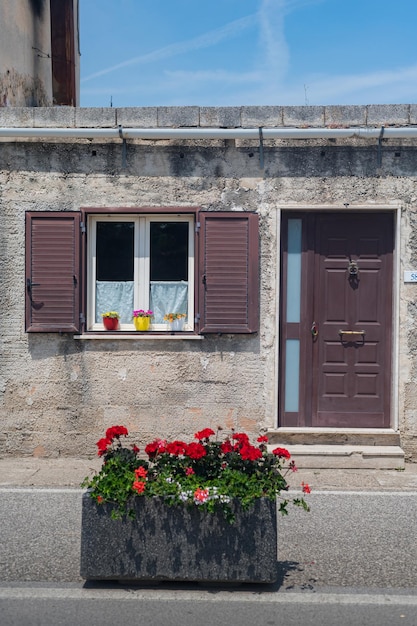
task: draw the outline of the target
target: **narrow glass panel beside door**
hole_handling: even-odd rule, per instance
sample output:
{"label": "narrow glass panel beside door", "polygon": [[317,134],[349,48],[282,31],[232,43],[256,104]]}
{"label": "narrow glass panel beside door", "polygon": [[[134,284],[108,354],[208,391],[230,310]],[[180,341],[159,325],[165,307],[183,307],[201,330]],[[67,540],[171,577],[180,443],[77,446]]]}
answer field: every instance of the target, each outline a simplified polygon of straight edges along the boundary
{"label": "narrow glass panel beside door", "polygon": [[[299,324],[301,312],[301,264],[302,242],[302,219],[288,219],[288,238],[287,271],[286,281],[287,291],[286,324]],[[293,338],[287,338],[285,342],[285,352],[286,356],[285,371],[285,397],[284,408],[285,412],[297,412],[299,408],[300,351],[300,343],[299,339]]]}
{"label": "narrow glass panel beside door", "polygon": [[301,251],[302,219],[288,219],[288,247],[287,270],[287,300],[286,323],[300,323],[301,297]]}
{"label": "narrow glass panel beside door", "polygon": [[297,339],[286,339],[286,353],[285,376],[285,401],[284,408],[285,412],[297,412],[299,409],[299,383],[300,361],[300,341]]}

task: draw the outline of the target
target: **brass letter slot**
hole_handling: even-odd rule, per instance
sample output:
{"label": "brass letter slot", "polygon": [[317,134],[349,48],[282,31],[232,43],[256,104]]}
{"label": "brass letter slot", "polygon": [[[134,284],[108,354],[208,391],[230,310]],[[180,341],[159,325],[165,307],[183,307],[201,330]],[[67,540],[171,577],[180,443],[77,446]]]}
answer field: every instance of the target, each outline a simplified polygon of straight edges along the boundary
{"label": "brass letter slot", "polygon": [[359,335],[363,336],[365,335],[365,331],[361,330],[362,331],[344,330],[339,330],[339,334],[340,336],[345,335]]}

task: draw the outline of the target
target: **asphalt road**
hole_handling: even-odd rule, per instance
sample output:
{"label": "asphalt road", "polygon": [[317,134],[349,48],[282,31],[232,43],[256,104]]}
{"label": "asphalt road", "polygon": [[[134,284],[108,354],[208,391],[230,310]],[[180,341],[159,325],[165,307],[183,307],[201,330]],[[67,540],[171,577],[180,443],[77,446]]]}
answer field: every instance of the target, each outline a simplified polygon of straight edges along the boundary
{"label": "asphalt road", "polygon": [[[336,626],[360,625],[375,626],[417,625],[417,497],[416,491],[396,492],[335,492],[313,492],[309,497],[311,513],[292,508],[288,517],[278,519],[278,555],[280,574],[278,582],[273,586],[209,587],[164,583],[158,586],[132,588],[115,584],[84,584],[80,581],[55,583],[45,582],[0,583],[0,626],[96,626],[142,624],[148,626],[163,626],[167,625],[196,626],[237,625]],[[14,527],[2,527],[2,549],[0,553],[0,564],[7,550],[13,548],[17,560],[24,555],[36,564],[39,541],[26,544],[19,543],[17,512]],[[56,554],[61,541],[59,533],[67,535],[69,530],[65,523],[71,517],[71,503],[69,498],[68,506],[51,518],[51,528],[45,528]],[[26,517],[20,501],[19,511],[21,524],[30,524],[30,506]],[[71,527],[71,545],[76,549],[77,534]]]}
{"label": "asphalt road", "polygon": [[297,509],[291,510],[288,517],[280,518],[278,524],[278,557],[281,573],[281,585],[286,589],[311,589],[328,585],[370,588],[417,588],[417,492],[324,492],[310,494],[311,511],[307,514]]}
{"label": "asphalt road", "polygon": [[0,589],[0,626],[128,626],[132,625],[155,626],[253,626],[257,624],[287,626],[394,626],[415,626],[417,622],[417,597],[414,593],[403,594],[387,590],[383,593],[356,592],[349,589],[328,591],[292,593],[288,592],[263,593],[239,590],[221,591],[217,590],[153,589],[143,590],[110,588],[105,586],[85,589],[65,585],[61,587],[21,587]]}

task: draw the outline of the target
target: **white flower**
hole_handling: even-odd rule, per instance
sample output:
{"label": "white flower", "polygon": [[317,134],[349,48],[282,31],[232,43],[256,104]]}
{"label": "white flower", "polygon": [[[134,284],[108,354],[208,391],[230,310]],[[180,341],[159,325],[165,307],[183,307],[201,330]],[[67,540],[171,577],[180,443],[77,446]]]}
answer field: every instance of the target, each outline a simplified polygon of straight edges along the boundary
{"label": "white flower", "polygon": [[192,496],[192,492],[190,491],[181,491],[179,495],[179,499],[183,502],[187,502]]}

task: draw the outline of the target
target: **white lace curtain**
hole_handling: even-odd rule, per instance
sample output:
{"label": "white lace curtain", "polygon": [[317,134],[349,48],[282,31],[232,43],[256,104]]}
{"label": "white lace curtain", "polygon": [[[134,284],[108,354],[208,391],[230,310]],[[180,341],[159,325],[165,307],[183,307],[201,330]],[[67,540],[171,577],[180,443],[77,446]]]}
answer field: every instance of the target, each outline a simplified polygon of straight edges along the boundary
{"label": "white lace curtain", "polygon": [[[96,323],[100,323],[102,319],[101,314],[106,311],[117,311],[120,315],[120,319],[121,323],[131,323],[134,304],[134,285],[133,281],[126,282],[118,281],[96,281]],[[164,315],[171,312],[182,313],[188,314],[188,283],[185,281],[152,281],[150,284],[150,308],[154,313],[153,323],[163,323]],[[144,308],[139,303],[138,308]]]}

